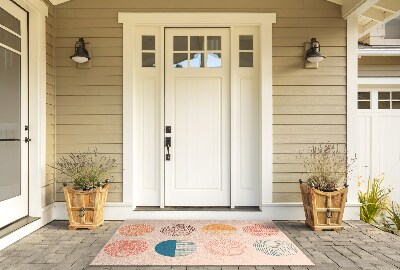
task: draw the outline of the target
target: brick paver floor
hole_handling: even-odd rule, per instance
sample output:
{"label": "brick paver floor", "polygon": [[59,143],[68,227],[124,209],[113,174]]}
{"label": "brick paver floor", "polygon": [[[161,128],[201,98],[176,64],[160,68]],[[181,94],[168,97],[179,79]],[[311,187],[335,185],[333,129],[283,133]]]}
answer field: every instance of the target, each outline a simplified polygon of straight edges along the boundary
{"label": "brick paver floor", "polygon": [[336,269],[379,269],[383,270],[400,269],[400,238],[359,221],[345,221],[345,229],[341,232],[328,231],[320,232],[312,232],[300,221],[279,221],[275,222],[294,243],[314,262],[315,266],[301,267],[297,266],[283,267],[264,266],[250,267],[124,267],[94,267],[89,264],[113,234],[122,222],[107,222],[100,229],[93,231],[84,230],[70,231],[66,229],[68,223],[64,221],[54,221],[0,252],[0,269],[24,269],[28,270],[45,269],[55,269],[69,270],[86,269],[109,270],[125,269],[148,270],[165,270],[169,269],[176,270],[247,270],[300,269],[321,269],[325,270]]}

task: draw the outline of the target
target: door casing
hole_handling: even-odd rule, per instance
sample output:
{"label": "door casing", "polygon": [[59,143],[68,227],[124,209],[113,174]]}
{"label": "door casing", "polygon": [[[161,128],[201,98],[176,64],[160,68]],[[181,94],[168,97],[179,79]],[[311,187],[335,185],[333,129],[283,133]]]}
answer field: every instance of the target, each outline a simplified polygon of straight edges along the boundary
{"label": "door casing", "polygon": [[[263,44],[259,49],[259,68],[252,74],[238,71],[234,69],[232,60],[231,79],[231,86],[233,77],[239,80],[251,77],[257,84],[259,91],[259,111],[258,122],[260,126],[258,143],[259,155],[259,160],[254,163],[258,165],[259,181],[256,182],[259,186],[254,196],[259,206],[272,202],[272,25],[276,20],[276,15],[269,13],[130,13],[119,13],[119,22],[123,24],[123,38],[124,58],[123,73],[124,77],[123,88],[124,101],[123,112],[123,155],[124,165],[123,178],[133,180],[123,182],[123,201],[130,204],[134,210],[142,197],[151,194],[148,190],[144,191],[141,181],[147,165],[143,163],[143,90],[141,80],[146,80],[154,86],[159,94],[159,100],[163,100],[164,78],[164,57],[163,48],[159,48],[160,53],[155,61],[159,68],[145,71],[139,68],[141,63],[140,40],[137,35],[154,33],[155,39],[160,41],[164,39],[164,28],[169,27],[226,27],[231,28],[231,41],[237,40],[238,35],[250,27],[259,34],[258,44]],[[162,167],[164,152],[159,150],[157,162],[159,179],[164,179]],[[231,208],[240,205],[238,201],[241,195],[231,189]],[[153,193],[159,207],[164,207],[164,193],[158,191]],[[162,123],[157,131],[159,140],[159,145],[163,145],[164,131],[164,123]],[[232,185],[239,186],[239,174],[235,171],[232,175]],[[232,142],[231,150],[240,153],[240,147],[237,140]],[[231,105],[237,102],[238,89],[234,89]],[[155,181],[154,186],[164,191],[164,182]],[[240,160],[234,159],[231,163],[233,167],[239,167]],[[165,107],[161,103],[159,107],[162,113]],[[236,152],[230,156],[240,156]],[[233,126],[239,125],[234,121]],[[238,52],[232,50],[231,54]],[[257,76],[257,80],[253,75]]]}
{"label": "door casing", "polygon": [[24,142],[24,138],[28,136],[28,131],[25,130],[25,125],[29,125],[28,113],[29,109],[28,94],[29,96],[28,87],[28,15],[26,11],[10,1],[5,1],[1,3],[1,7],[20,21],[21,33],[20,35],[21,39],[21,49],[20,53],[16,51],[14,52],[20,54],[21,63],[20,106],[21,111],[20,122],[20,139],[21,153],[20,155],[21,161],[20,165],[21,169],[20,179],[21,183],[21,194],[17,196],[0,202],[1,211],[4,218],[0,219],[0,228],[21,218],[28,215],[29,211],[28,210],[28,176],[28,145],[30,144]]}

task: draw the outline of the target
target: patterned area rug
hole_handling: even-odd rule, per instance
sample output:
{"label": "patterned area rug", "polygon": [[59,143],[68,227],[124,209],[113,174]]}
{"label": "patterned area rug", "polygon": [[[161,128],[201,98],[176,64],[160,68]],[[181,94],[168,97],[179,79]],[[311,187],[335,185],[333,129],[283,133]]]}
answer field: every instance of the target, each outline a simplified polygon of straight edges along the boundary
{"label": "patterned area rug", "polygon": [[314,265],[285,234],[271,222],[249,221],[163,221],[159,220],[153,221],[148,220],[144,221],[125,221],[92,262],[90,265],[227,265]]}

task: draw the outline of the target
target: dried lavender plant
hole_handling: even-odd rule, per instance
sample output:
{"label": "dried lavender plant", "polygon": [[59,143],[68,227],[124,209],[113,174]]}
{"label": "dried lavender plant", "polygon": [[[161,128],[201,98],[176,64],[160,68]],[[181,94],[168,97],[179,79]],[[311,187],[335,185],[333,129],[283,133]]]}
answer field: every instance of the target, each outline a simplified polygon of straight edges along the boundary
{"label": "dried lavender plant", "polygon": [[300,152],[299,157],[303,159],[305,163],[303,163],[306,179],[309,185],[315,186],[318,190],[330,191],[334,190],[347,184],[348,176],[352,171],[355,158],[347,160],[347,153],[341,153],[338,144],[318,144],[318,145],[310,147],[308,152]]}
{"label": "dried lavender plant", "polygon": [[76,154],[72,153],[66,156],[62,156],[54,165],[49,165],[50,167],[55,169],[62,175],[64,175],[73,180],[74,187],[80,187],[86,189],[95,187],[97,182],[101,182],[105,180],[109,177],[112,168],[116,167],[116,160],[104,155],[99,154],[97,148],[92,151],[88,150],[89,151]]}

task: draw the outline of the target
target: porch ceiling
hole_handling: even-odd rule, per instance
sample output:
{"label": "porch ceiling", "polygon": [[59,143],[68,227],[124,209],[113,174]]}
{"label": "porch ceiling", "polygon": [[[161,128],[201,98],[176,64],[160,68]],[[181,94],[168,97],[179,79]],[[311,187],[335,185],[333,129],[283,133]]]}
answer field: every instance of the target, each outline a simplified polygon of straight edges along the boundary
{"label": "porch ceiling", "polygon": [[359,39],[369,34],[373,30],[380,26],[397,17],[400,15],[400,0],[325,0],[342,6],[342,16],[346,19],[351,16],[358,16],[358,27]]}
{"label": "porch ceiling", "polygon": [[[370,34],[371,31],[375,29],[400,15],[400,0],[325,0],[327,1],[342,6],[342,17],[345,19],[352,16],[358,16],[358,33],[360,39],[365,36]],[[58,5],[69,1],[71,0],[48,0],[54,5]]]}

